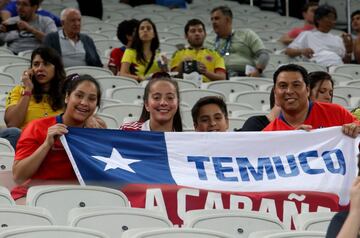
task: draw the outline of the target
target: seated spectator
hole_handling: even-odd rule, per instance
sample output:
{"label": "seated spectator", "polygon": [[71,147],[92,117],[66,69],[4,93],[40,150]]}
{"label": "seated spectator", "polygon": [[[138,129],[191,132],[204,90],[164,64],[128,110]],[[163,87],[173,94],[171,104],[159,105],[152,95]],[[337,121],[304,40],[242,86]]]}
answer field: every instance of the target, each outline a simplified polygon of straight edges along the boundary
{"label": "seated spectator", "polygon": [[326,72],[322,71],[315,71],[308,74],[310,90],[310,100],[314,102],[314,101],[331,103],[332,102],[334,87],[334,82],[331,77],[331,75]]}
{"label": "seated spectator", "polygon": [[191,111],[194,125],[195,131],[200,132],[225,132],[228,130],[229,126],[228,113],[226,104],[222,98],[214,96],[205,96],[207,97],[200,98],[194,105]]}
{"label": "seated spectator", "polygon": [[279,67],[275,72],[273,77],[274,81],[274,91],[275,99],[281,110],[281,114],[267,126],[264,129],[264,131],[290,130],[299,129],[307,130],[337,126],[342,126],[343,133],[354,138],[357,137],[360,131],[359,121],[344,108],[336,104],[309,101],[309,96],[310,92],[308,75],[306,69],[296,64],[287,64]]}
{"label": "seated spectator", "polygon": [[156,131],[169,132],[176,131],[183,131],[179,105],[180,101],[178,84],[166,73],[155,73],[144,89],[144,103],[141,115],[138,121],[123,124],[120,128],[121,130],[134,131],[142,130],[143,131]]}
{"label": "seated spectator", "polygon": [[[230,8],[226,6],[219,6],[211,10],[211,20],[214,32],[216,33],[216,37],[207,41],[206,46],[219,52],[224,58],[228,77],[237,76],[246,76],[259,77],[269,61],[269,53],[266,49],[260,37],[256,33],[249,29],[238,29],[234,30],[232,27],[233,14]],[[251,70],[246,70],[246,68],[251,68]]]}
{"label": "seated spectator", "polygon": [[[8,2],[6,6],[1,11],[1,16],[3,20],[5,20],[11,17],[17,16],[18,14],[16,10],[16,0],[11,0],[13,1]],[[44,0],[40,0],[39,3],[40,5],[37,11],[36,12],[38,15],[50,17],[55,23],[57,27],[60,27],[61,25],[60,18],[47,10],[41,9],[41,4],[43,1]]]}
{"label": "seated spectator", "polygon": [[353,39],[354,55],[354,63],[360,64],[360,10],[355,10],[351,15],[351,22],[352,30],[354,31],[355,35]]}
{"label": "seated spectator", "polygon": [[[202,81],[206,82],[218,80],[226,80],[226,72],[225,67],[224,60],[221,55],[214,50],[209,49],[204,47],[203,45],[206,35],[205,25],[199,19],[193,19],[188,21],[185,27],[185,36],[189,44],[188,48],[178,50],[174,54],[171,61],[171,71],[176,71],[180,73],[181,76],[184,73],[190,73],[195,71],[202,75]],[[195,68],[188,72],[184,72],[184,65],[190,61],[196,61]]]}
{"label": "seated spectator", "polygon": [[109,60],[108,67],[114,74],[115,75],[120,71],[121,65],[121,61],[124,53],[126,49],[130,47],[132,43],[134,34],[139,21],[135,19],[130,19],[132,20],[125,20],[120,23],[119,24],[117,28],[117,37],[123,45],[122,47],[112,49]]}
{"label": "seated spectator", "polygon": [[8,127],[15,127],[22,128],[31,121],[35,119],[57,115],[63,111],[63,105],[62,96],[60,89],[65,77],[65,73],[62,62],[60,57],[54,49],[43,47],[41,47],[34,50],[31,56],[31,63],[30,68],[23,73],[21,80],[22,80],[22,84],[14,87],[9,94],[6,102],[5,121]]}
{"label": "seated spectator", "polygon": [[316,28],[315,30],[302,32],[288,47],[284,52],[291,57],[303,56],[311,61],[326,67],[334,66],[350,62],[351,60],[353,49],[351,35],[344,33],[342,37],[331,34],[330,31],[335,25],[337,17],[336,11],[334,7],[324,4],[326,5],[320,5],[316,10],[314,14],[314,21]]}
{"label": "seated spectator", "polygon": [[62,29],[56,32],[51,33],[46,36],[44,40],[44,45],[55,49],[62,57],[63,62],[65,67],[76,66],[92,66],[103,67],[102,63],[98,54],[94,43],[92,39],[88,36],[86,34],[80,33],[81,29],[81,15],[79,10],[72,8],[67,8],[62,11],[60,16],[62,24]]}
{"label": "seated spectator", "polygon": [[286,45],[290,44],[300,33],[304,31],[313,30],[315,26],[314,25],[314,13],[318,6],[318,2],[307,2],[309,3],[305,4],[302,10],[302,14],[304,19],[304,25],[301,27],[296,27],[292,29],[288,32],[283,35],[280,39],[280,41]]}
{"label": "seated spectator", "polygon": [[67,127],[84,127],[87,119],[92,116],[96,109],[100,104],[101,94],[99,84],[95,79],[88,75],[77,76],[77,77],[72,76],[64,84],[63,88],[66,93],[65,102],[65,110],[63,114],[35,120],[29,123],[23,131],[18,142],[13,169],[13,174],[14,180],[20,185],[12,190],[13,199],[17,199],[25,196],[28,187],[36,184],[53,183],[77,183],[77,179],[67,155],[59,139],[60,136],[68,132]]}
{"label": "seated spectator", "polygon": [[155,24],[149,19],[145,18],[140,21],[137,28],[130,48],[126,49],[123,57],[121,63],[121,69],[118,75],[132,78],[140,82],[150,77],[152,73],[161,72],[167,72],[167,60],[165,56],[160,56],[159,48],[160,44],[158,35]]}
{"label": "seated spectator", "polygon": [[[61,58],[54,49],[46,47],[39,47],[32,52],[30,69],[23,72],[22,79],[22,84],[14,87],[9,94],[6,102],[5,121],[8,127],[14,127],[23,128],[32,120],[45,117],[57,115],[63,112],[63,99],[64,95],[61,91],[61,86],[65,78],[65,73]],[[87,121],[87,127],[98,127],[102,128],[106,127],[105,123],[99,118],[94,116]]]}
{"label": "seated spectator", "polygon": [[8,140],[13,148],[15,149],[16,147],[17,141],[20,135],[21,131],[20,129],[15,127],[5,128],[0,126],[0,138],[2,138]]}
{"label": "seated spectator", "polygon": [[262,131],[270,122],[274,120],[280,115],[281,109],[275,102],[274,89],[272,89],[270,95],[270,105],[271,111],[266,115],[262,115],[252,116],[247,119],[240,130],[238,131]]}
{"label": "seated spectator", "polygon": [[326,234],[326,238],[358,238],[360,235],[360,177],[357,177],[354,182],[351,188],[350,193],[350,211],[343,211],[336,214],[332,219],[329,226]]}
{"label": "seated spectator", "polygon": [[10,50],[16,54],[22,51],[28,50],[32,50],[40,46],[42,42],[45,35],[49,33],[57,30],[56,26],[54,22],[51,18],[43,16],[36,14],[39,6],[39,0],[17,0],[16,5],[16,9],[18,13],[18,16],[12,17],[3,22],[0,26],[0,40],[4,41],[7,45]]}

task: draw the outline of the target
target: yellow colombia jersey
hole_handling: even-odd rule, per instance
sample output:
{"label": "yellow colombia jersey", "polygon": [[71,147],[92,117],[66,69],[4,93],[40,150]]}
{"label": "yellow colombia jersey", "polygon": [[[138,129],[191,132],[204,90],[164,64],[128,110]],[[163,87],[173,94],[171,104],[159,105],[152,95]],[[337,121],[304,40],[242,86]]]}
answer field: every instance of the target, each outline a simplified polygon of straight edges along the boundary
{"label": "yellow colombia jersey", "polygon": [[[182,49],[175,52],[172,58],[171,63],[171,69],[173,69],[179,65],[185,58],[188,59],[195,60],[204,64],[206,67],[208,71],[213,72],[220,70],[225,72],[225,65],[223,57],[217,52],[214,50],[203,48],[199,50],[196,50],[192,48],[185,48],[187,49]],[[208,82],[210,81],[207,77],[203,76],[202,82]]]}
{"label": "yellow colombia jersey", "polygon": [[[22,126],[21,124],[21,128],[26,127],[27,123],[35,119],[37,119],[50,116],[55,116],[60,114],[64,111],[61,109],[62,110],[53,111],[49,103],[48,102],[48,95],[44,95],[42,101],[38,103],[37,104],[33,96],[31,96],[30,103],[29,102],[28,109]],[[9,94],[7,98],[6,104],[6,108],[17,104],[21,97],[22,97],[21,94],[24,89],[22,86],[18,85],[13,88]]]}
{"label": "yellow colombia jersey", "polygon": [[121,62],[123,63],[125,62],[131,64],[129,65],[135,69],[135,74],[138,76],[142,76],[146,78],[150,76],[152,74],[158,72],[162,71],[161,70],[158,64],[159,52],[156,53],[154,60],[150,68],[146,74],[145,76],[145,71],[148,65],[148,62],[145,64],[140,63],[136,58],[137,55],[136,50],[132,49],[126,49]]}

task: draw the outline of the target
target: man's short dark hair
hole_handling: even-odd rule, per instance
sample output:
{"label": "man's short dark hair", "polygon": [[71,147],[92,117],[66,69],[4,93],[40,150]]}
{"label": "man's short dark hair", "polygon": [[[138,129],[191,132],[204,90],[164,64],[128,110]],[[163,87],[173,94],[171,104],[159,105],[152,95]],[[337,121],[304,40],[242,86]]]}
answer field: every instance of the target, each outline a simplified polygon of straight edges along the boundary
{"label": "man's short dark hair", "polygon": [[352,12],[351,16],[351,20],[355,15],[360,15],[360,10],[355,10],[357,11]]}
{"label": "man's short dark hair", "polygon": [[186,36],[191,26],[201,25],[203,28],[205,33],[206,31],[205,26],[203,22],[201,20],[197,19],[193,19],[189,20],[186,24],[184,30]]}
{"label": "man's short dark hair", "polygon": [[120,41],[122,44],[127,45],[128,42],[127,37],[133,35],[134,32],[139,22],[139,21],[135,19],[130,19],[132,20],[125,20],[119,23],[117,29],[117,37]]}
{"label": "man's short dark hair", "polygon": [[310,7],[316,6],[320,5],[316,2],[309,2],[305,4],[302,9],[302,12],[307,12]]}
{"label": "man's short dark hair", "polygon": [[34,5],[40,6],[40,0],[29,0],[29,2],[31,6],[36,6]]}
{"label": "man's short dark hair", "polygon": [[211,10],[211,14],[215,12],[216,11],[221,11],[223,15],[228,16],[232,19],[233,18],[233,14],[231,10],[228,6],[220,6],[216,7]]}
{"label": "man's short dark hair", "polygon": [[337,13],[335,8],[334,7],[327,4],[322,4],[324,5],[321,5],[315,10],[314,15],[314,23],[317,28],[319,24],[318,25],[319,20],[331,14],[334,14],[336,20],[337,18]]}
{"label": "man's short dark hair", "polygon": [[278,76],[281,72],[299,72],[302,76],[304,83],[305,81],[306,86],[309,86],[308,72],[307,71],[305,68],[299,65],[295,64],[287,64],[279,67],[274,73],[273,78],[274,85],[275,87]]}
{"label": "man's short dark hair", "polygon": [[228,113],[226,104],[222,97],[215,96],[206,96],[201,98],[193,105],[191,112],[192,113],[192,117],[194,124],[197,124],[197,122],[199,115],[200,110],[203,106],[211,104],[216,104],[220,109],[224,115],[227,120],[228,118]]}

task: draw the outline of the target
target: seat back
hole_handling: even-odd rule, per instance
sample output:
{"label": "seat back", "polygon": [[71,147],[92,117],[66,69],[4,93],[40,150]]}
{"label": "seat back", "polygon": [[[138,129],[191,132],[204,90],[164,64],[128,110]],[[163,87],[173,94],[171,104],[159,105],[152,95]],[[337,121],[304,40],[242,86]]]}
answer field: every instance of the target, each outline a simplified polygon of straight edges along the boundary
{"label": "seat back", "polygon": [[360,79],[360,65],[356,64],[343,64],[345,65],[341,65],[337,66],[334,68],[332,73],[338,73],[350,75],[353,79]]}
{"label": "seat back", "polygon": [[123,125],[124,119],[128,117],[132,117],[138,119],[140,116],[142,111],[142,107],[143,106],[134,104],[128,103],[121,103],[123,104],[113,105],[108,105],[104,106],[101,110],[101,113],[108,114],[116,118],[117,121],[119,125]]}
{"label": "seat back", "polygon": [[336,212],[305,212],[307,213],[302,213],[297,215],[294,219],[295,224],[297,230],[316,231],[319,231],[326,232],[331,221]]}
{"label": "seat back", "polygon": [[207,96],[217,96],[222,98],[225,100],[226,98],[224,94],[218,91],[205,89],[186,89],[184,90],[180,90],[180,100],[185,103],[189,105],[191,107],[201,98]]}
{"label": "seat back", "polygon": [[133,103],[142,102],[143,98],[144,90],[144,88],[136,86],[123,86],[125,87],[120,87],[109,89],[107,89],[105,93],[107,98],[109,98],[119,100],[126,103]]}
{"label": "seat back", "polygon": [[15,84],[15,79],[11,74],[7,73],[0,72],[0,80],[1,84]]}
{"label": "seat back", "polygon": [[242,103],[248,104],[253,107],[257,110],[261,111],[266,107],[270,105],[270,92],[260,91],[252,91],[248,92],[243,92],[231,94],[229,98],[231,102]]}
{"label": "seat back", "polygon": [[130,229],[151,227],[168,228],[172,227],[172,224],[164,214],[160,212],[138,208],[97,207],[89,208],[77,208],[73,209],[69,212],[68,223],[71,226],[96,229],[106,234],[112,238],[121,237],[124,231],[126,231]]}
{"label": "seat back", "polygon": [[0,204],[1,206],[6,205],[15,205],[15,202],[11,196],[11,195],[9,191],[6,187],[0,186]]}
{"label": "seat back", "polygon": [[229,99],[229,97],[230,93],[239,92],[251,91],[255,91],[256,89],[256,87],[252,84],[245,82],[235,81],[231,81],[225,80],[227,81],[216,81],[205,84],[203,85],[207,88],[206,89],[218,91],[224,94],[225,95],[227,100]]}
{"label": "seat back", "polygon": [[113,116],[109,114],[101,113],[97,113],[96,115],[102,119],[105,123],[106,124],[108,129],[119,129],[120,125],[121,124],[117,121],[116,117]]}
{"label": "seat back", "polygon": [[118,206],[125,207],[130,205],[125,195],[121,192],[117,190],[103,187],[93,186],[67,185],[44,185],[42,186],[33,186],[29,188],[26,199],[26,204],[30,206],[43,207],[48,209],[54,217],[56,224],[66,224],[67,216],[68,212],[73,208],[79,207],[104,206]]}
{"label": "seat back", "polygon": [[48,237],[55,238],[62,238],[66,237],[77,238],[109,238],[106,235],[95,230],[65,226],[32,226],[30,227],[22,227],[14,228],[0,232],[0,238],[50,238]]}
{"label": "seat back", "polygon": [[14,79],[16,84],[20,84],[21,82],[21,77],[24,71],[28,69],[30,65],[30,63],[15,63],[11,64],[6,64],[1,66],[0,69],[1,72],[7,73],[13,76]]}
{"label": "seat back", "polygon": [[270,214],[258,212],[251,211],[235,210],[208,210],[204,209],[202,210],[196,210],[188,211],[185,218],[184,222],[186,227],[206,229],[215,229],[222,232],[226,233],[234,237],[248,237],[251,232],[262,230],[284,230],[284,226],[277,217],[271,216]]}
{"label": "seat back", "polygon": [[113,76],[113,73],[109,69],[92,66],[71,66],[73,67],[69,67],[65,68],[66,75],[75,74],[73,73],[82,74],[86,74],[90,75],[94,77],[103,76]]}
{"label": "seat back", "polygon": [[120,76],[98,76],[96,78],[99,83],[101,87],[103,92],[104,92],[108,89],[115,88],[115,87],[132,86],[137,86],[139,85],[137,81],[131,78],[124,77]]}
{"label": "seat back", "polygon": [[27,206],[19,205],[13,205],[9,206],[0,206],[0,232],[2,228],[8,227],[27,226],[41,226],[52,225],[54,224],[54,220],[49,211],[44,208]]}

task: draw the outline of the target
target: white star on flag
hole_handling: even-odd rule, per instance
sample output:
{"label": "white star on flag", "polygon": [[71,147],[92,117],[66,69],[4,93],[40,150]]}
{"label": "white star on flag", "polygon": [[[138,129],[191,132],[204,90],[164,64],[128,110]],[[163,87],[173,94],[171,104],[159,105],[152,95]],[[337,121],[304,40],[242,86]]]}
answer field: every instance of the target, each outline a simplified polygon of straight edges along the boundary
{"label": "white star on flag", "polygon": [[135,172],[129,165],[133,163],[141,161],[142,160],[127,159],[122,157],[120,153],[119,153],[117,149],[113,148],[112,151],[111,155],[108,159],[108,157],[98,156],[92,156],[92,157],[105,163],[106,163],[106,165],[104,169],[104,171],[106,171],[110,169],[115,169],[119,168],[125,170],[129,172],[135,173]]}

